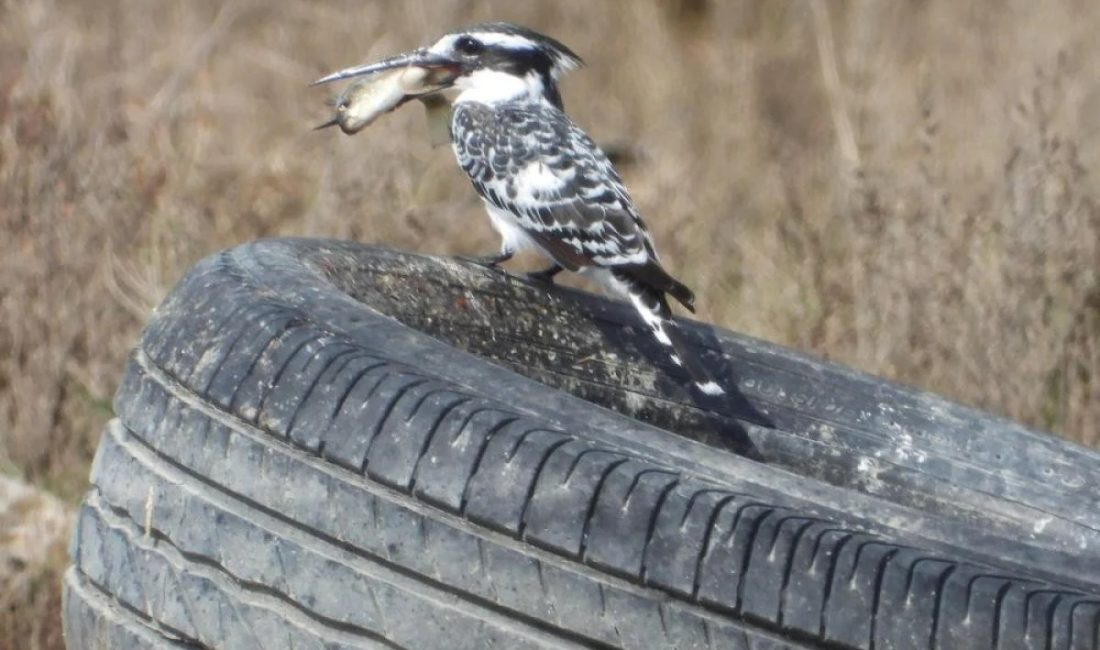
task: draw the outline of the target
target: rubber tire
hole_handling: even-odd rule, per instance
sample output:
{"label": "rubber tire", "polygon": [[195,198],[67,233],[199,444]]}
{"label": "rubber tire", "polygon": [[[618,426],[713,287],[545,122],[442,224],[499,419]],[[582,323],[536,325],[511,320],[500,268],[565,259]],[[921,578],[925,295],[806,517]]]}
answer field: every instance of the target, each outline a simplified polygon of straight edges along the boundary
{"label": "rubber tire", "polygon": [[726,399],[703,399],[661,358],[627,306],[582,292],[534,286],[503,273],[445,260],[326,240],[271,240],[227,250],[198,264],[157,310],[133,355],[116,398],[117,417],[105,429],[71,546],[73,565],[66,577],[64,619],[68,648],[173,647],[238,648],[1099,648],[1100,634],[1100,457],[1095,453],[925,394],[712,327],[684,321],[686,335],[731,393]]}

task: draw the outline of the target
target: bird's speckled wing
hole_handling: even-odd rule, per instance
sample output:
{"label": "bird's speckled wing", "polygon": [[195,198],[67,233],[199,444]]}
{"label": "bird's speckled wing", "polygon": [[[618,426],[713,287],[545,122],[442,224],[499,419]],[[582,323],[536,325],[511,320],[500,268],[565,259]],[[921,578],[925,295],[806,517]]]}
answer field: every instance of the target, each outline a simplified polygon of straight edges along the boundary
{"label": "bird's speckled wing", "polygon": [[566,268],[573,270],[584,267],[646,266],[657,261],[648,231],[634,208],[618,173],[595,143],[560,110],[547,104],[492,107],[475,103],[458,103],[452,121],[452,139],[457,159],[481,196],[494,206],[514,216],[518,226]]}

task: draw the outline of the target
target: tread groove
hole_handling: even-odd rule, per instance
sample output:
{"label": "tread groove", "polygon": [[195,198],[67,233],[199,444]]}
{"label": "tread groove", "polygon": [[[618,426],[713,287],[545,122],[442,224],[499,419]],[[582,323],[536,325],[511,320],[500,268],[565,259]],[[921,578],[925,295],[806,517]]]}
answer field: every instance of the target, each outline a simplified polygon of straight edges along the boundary
{"label": "tread groove", "polygon": [[855,534],[850,532],[837,530],[838,531],[824,531],[823,536],[831,532],[841,532],[845,534],[836,542],[832,552],[832,557],[830,561],[826,579],[823,602],[820,614],[820,622],[818,636],[823,639],[826,638],[826,618],[828,614],[835,581],[835,574],[837,567],[839,556],[848,542],[854,539]]}
{"label": "tread groove", "polygon": [[327,335],[320,334],[304,340],[297,344],[289,353],[285,355],[280,365],[270,380],[269,387],[259,402],[257,409],[257,413],[264,413],[265,408],[275,389],[279,385],[286,370],[295,359],[297,355],[302,349],[325,339]]}
{"label": "tread groove", "polygon": [[[485,413],[507,413],[493,406],[480,406],[472,410],[467,414],[462,422],[457,428],[454,436],[451,441],[452,446],[456,445],[466,434],[470,422],[478,415]],[[516,419],[519,419],[517,415]]]}
{"label": "tread groove", "polygon": [[1057,594],[1052,600],[1047,609],[1047,618],[1046,641],[1045,648],[1048,650],[1053,650],[1055,627],[1055,617],[1056,611],[1059,605],[1065,598],[1065,594]]}
{"label": "tread groove", "polygon": [[[328,425],[331,426],[333,420],[338,416],[351,393],[362,379],[370,372],[378,368],[388,366],[387,362],[380,360],[378,362],[367,366],[359,371],[354,379],[348,383],[346,388],[338,399],[330,416]],[[362,358],[374,358],[368,354]]]}
{"label": "tread groove", "polygon": [[600,453],[615,456],[621,455],[618,452],[599,447],[590,447],[580,451],[573,459],[569,468],[565,476],[562,481],[562,486],[569,486],[577,468],[584,457],[589,454]]}
{"label": "tread groove", "polygon": [[[415,494],[415,489],[422,460],[426,455],[444,419],[455,409],[470,402],[472,398],[461,396],[443,408],[428,428],[428,432],[420,446],[410,474],[410,481],[408,489],[409,494]],[[430,393],[435,394],[448,392],[445,388]],[[415,413],[409,415],[409,422]]]}
{"label": "tread groove", "polygon": [[[305,327],[305,323],[302,320],[290,318],[284,323],[282,328],[276,335],[269,339],[262,349],[254,355],[250,363],[246,372],[242,375],[242,379],[235,387],[231,393],[228,402],[229,406],[235,413],[238,409],[237,399],[239,395],[240,389],[246,385],[249,378],[254,374],[257,365],[271,347],[276,345],[284,338],[297,329]],[[177,379],[182,383],[182,379]]]}
{"label": "tread groove", "polygon": [[897,545],[885,542],[876,539],[862,540],[857,546],[851,568],[845,581],[851,582],[854,578],[859,568],[860,559],[865,549],[873,547],[883,547],[889,549],[901,550]]}
{"label": "tread groove", "polygon": [[982,573],[977,573],[968,580],[967,585],[967,594],[966,607],[967,611],[971,610],[974,587],[978,582],[985,579],[1011,582],[1012,578],[992,574]]}
{"label": "tread groove", "polygon": [[[793,572],[793,565],[802,536],[816,523],[821,521],[810,518],[798,517],[805,520],[805,524],[800,527],[793,536],[782,576],[778,600],[779,604],[777,623],[781,628],[783,625],[787,599],[787,591],[790,584],[790,579]],[[881,581],[876,586],[875,598],[876,606],[872,609],[873,613],[877,608],[877,602]],[[897,553],[897,549],[890,553]],[[873,637],[873,626],[872,628],[872,639]]]}
{"label": "tread groove", "polygon": [[1081,599],[1076,602],[1071,606],[1067,617],[1070,622],[1070,637],[1067,646],[1073,648],[1078,647],[1074,645],[1078,630],[1072,623],[1075,617],[1077,608],[1082,605],[1093,606],[1097,606],[1097,614],[1095,619],[1096,625],[1093,630],[1084,630],[1094,635],[1093,645],[1100,644],[1100,602]]}
{"label": "tread groove", "polygon": [[870,650],[874,650],[876,645],[876,638],[877,626],[879,619],[879,610],[886,567],[901,550],[898,548],[893,548],[886,553],[880,561],[876,573],[872,597],[872,601],[870,623]]}
{"label": "tread groove", "polygon": [[[475,398],[475,397],[460,393],[448,387],[442,387],[425,392],[412,407],[406,417],[406,423],[413,421],[426,401],[431,397],[443,393],[450,393],[456,395],[462,403],[467,403]],[[441,415],[432,426],[432,428],[438,426],[438,421],[442,419]]]}
{"label": "tread groove", "polygon": [[588,504],[585,516],[580,539],[580,543],[577,555],[582,561],[586,560],[587,548],[591,525],[596,506],[602,495],[603,488],[608,477],[620,466],[630,461],[630,458],[622,458],[612,462],[602,473],[594,489]]}
{"label": "tread groove", "polygon": [[[651,584],[648,579],[647,573],[648,567],[649,548],[654,537],[660,514],[663,509],[669,495],[677,486],[681,484],[681,479],[678,478],[671,481],[660,491],[651,515],[641,553],[642,562],[639,579],[642,584]],[[662,624],[665,622],[662,617]]]}
{"label": "tread groove", "polygon": [[527,524],[527,518],[529,507],[532,502],[535,491],[547,463],[556,452],[562,447],[573,441],[572,439],[567,437],[554,443],[545,451],[536,468],[524,498],[518,521],[517,534],[518,539],[525,539],[525,535]]}
{"label": "tread groove", "polygon": [[910,564],[906,584],[906,592],[910,594],[913,580],[917,568],[920,564],[928,562],[935,563],[950,564],[951,561],[935,557],[924,556],[916,559]]}
{"label": "tread groove", "polygon": [[[375,425],[364,454],[364,458],[359,472],[365,475],[371,458],[371,451],[381,432],[398,404],[407,392],[419,386],[430,383],[431,380],[410,374],[401,373],[393,376],[410,376],[414,379],[398,390],[385,406],[382,414]],[[374,390],[371,394],[373,397]]]}
{"label": "tread groove", "polygon": [[517,437],[516,441],[505,457],[506,463],[511,463],[514,459],[519,450],[528,437],[536,433],[546,433],[554,435],[558,435],[564,437],[566,442],[572,440],[566,434],[537,426],[534,426],[527,429]]}
{"label": "tread groove", "polygon": [[934,598],[934,603],[932,621],[929,640],[929,647],[933,650],[939,647],[938,640],[942,606],[944,598],[944,591],[947,582],[950,577],[958,568],[954,565],[950,563],[939,578],[937,582],[936,594]]}
{"label": "tread groove", "polygon": [[1013,585],[1011,581],[1007,581],[998,589],[994,603],[994,615],[992,629],[992,641],[994,650],[1000,649],[1000,632],[1003,603],[1004,598],[1011,589]]}
{"label": "tread groove", "polygon": [[678,479],[681,477],[681,473],[661,468],[648,468],[637,472],[629,485],[624,498],[624,507],[629,503],[642,477],[649,474],[664,474]]}
{"label": "tread groove", "polygon": [[301,399],[288,420],[286,427],[286,433],[289,437],[295,430],[295,426],[305,404],[309,403],[310,399],[322,380],[336,364],[339,359],[343,361],[338,370],[333,371],[334,376],[338,375],[356,354],[357,350],[350,348],[331,357],[313,379],[305,390]]}
{"label": "tread groove", "polygon": [[[705,531],[695,565],[692,593],[693,599],[699,597],[703,575],[703,566],[712,548],[712,537],[715,531],[717,519],[727,504],[737,499],[739,495],[729,494],[716,502],[705,526]],[[685,513],[690,509],[686,508]]]}
{"label": "tread groove", "polygon": [[856,531],[841,527],[830,526],[825,528],[816,536],[813,549],[811,555],[812,560],[818,557],[820,551],[822,540],[831,533],[837,533],[856,534]]}
{"label": "tread groove", "polygon": [[684,528],[693,510],[697,499],[706,494],[729,494],[734,497],[740,496],[733,494],[728,490],[717,488],[700,488],[695,491],[688,500],[685,506],[684,511],[679,525],[682,530]]}
{"label": "tread groove", "polygon": [[[484,456],[493,437],[501,430],[520,419],[519,417],[510,416],[505,418],[500,422],[496,424],[486,432],[466,481],[460,500],[459,512],[465,515],[467,511],[469,498],[470,487],[479,470]],[[464,430],[469,421],[468,419],[465,426],[461,429]]]}
{"label": "tread groove", "polygon": [[778,511],[774,508],[768,507],[763,514],[750,524],[750,530],[748,538],[745,545],[745,549],[738,575],[738,581],[735,604],[735,609],[738,613],[743,611],[743,596],[747,573],[752,556],[756,538],[763,523]]}
{"label": "tread groove", "polygon": [[[235,349],[237,345],[244,336],[249,333],[249,329],[242,326],[225,348],[226,352],[218,362],[203,388],[204,392],[209,390],[213,382],[219,375],[224,367],[225,362],[232,356],[231,352]],[[251,323],[277,314],[284,310],[278,308],[273,308],[269,310],[262,310],[246,316],[242,323]],[[249,306],[245,305],[230,311],[230,316],[223,320],[221,325],[231,321],[233,316],[239,311],[247,310]],[[187,379],[193,378],[194,370]]]}

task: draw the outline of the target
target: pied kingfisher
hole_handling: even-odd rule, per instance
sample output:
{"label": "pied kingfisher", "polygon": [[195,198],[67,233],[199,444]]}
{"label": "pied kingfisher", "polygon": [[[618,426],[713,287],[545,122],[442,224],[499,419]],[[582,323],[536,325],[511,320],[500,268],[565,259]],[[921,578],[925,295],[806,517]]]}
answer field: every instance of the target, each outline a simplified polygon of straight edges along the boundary
{"label": "pied kingfisher", "polygon": [[724,393],[685,344],[672,318],[666,293],[694,312],[694,294],[661,266],[650,235],[620,177],[602,150],[565,114],[557,83],[564,74],[582,65],[581,59],[560,41],[509,23],[486,23],[447,33],[432,45],[374,63],[341,70],[315,82],[322,83],[411,66],[431,71],[438,85],[428,92],[451,88],[456,91],[449,130],[456,158],[484,201],[492,224],[503,238],[499,254],[479,260],[490,267],[510,259],[520,249],[533,248],[549,258],[553,265],[533,275],[549,282],[562,269],[586,273],[628,299],[676,364],[686,368],[700,392],[716,396]]}

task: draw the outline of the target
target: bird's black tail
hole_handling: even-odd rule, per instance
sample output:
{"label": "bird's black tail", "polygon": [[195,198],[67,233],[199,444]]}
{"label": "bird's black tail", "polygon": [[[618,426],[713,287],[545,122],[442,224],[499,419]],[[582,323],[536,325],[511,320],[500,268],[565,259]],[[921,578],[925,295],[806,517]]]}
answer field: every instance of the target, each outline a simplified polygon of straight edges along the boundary
{"label": "bird's black tail", "polygon": [[726,392],[710,375],[701,364],[697,356],[686,344],[676,323],[672,320],[670,307],[664,293],[626,270],[614,269],[611,273],[615,287],[627,297],[650,329],[659,343],[667,349],[670,358],[675,364],[684,368],[691,377],[697,389],[706,395],[721,395]]}

